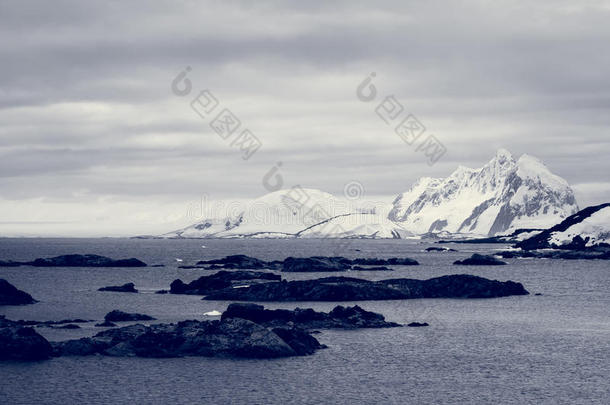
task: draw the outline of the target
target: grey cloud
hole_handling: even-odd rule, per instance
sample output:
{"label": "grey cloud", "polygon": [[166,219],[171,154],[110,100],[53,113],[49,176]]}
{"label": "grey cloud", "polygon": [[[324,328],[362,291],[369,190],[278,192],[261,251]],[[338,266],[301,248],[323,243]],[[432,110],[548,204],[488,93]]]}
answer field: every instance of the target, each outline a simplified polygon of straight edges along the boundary
{"label": "grey cloud", "polygon": [[[605,49],[610,38],[609,9],[603,2],[481,2],[401,1],[279,2],[212,1],[206,2],[37,2],[3,1],[0,8],[0,178],[4,199],[54,198],[85,195],[89,198],[174,198],[175,204],[204,192],[214,196],[253,197],[265,192],[260,178],[279,160],[286,185],[301,184],[340,194],[345,183],[355,179],[363,183],[369,194],[390,195],[403,192],[420,176],[446,176],[459,164],[476,167],[487,161],[498,147],[506,147],[516,155],[527,152],[542,158],[553,171],[575,184],[584,184],[578,198],[594,201],[610,197],[606,191],[593,192],[595,185],[608,183],[610,82],[606,79],[610,58]],[[209,88],[229,108],[263,141],[263,147],[247,162],[190,110],[189,101],[200,89]],[[430,168],[423,157],[405,144],[374,113],[375,104],[391,93],[449,148],[446,157]],[[355,88],[366,75],[375,71],[379,99],[367,105],[355,99]],[[170,92],[170,81],[188,64],[194,93],[179,99]]]}

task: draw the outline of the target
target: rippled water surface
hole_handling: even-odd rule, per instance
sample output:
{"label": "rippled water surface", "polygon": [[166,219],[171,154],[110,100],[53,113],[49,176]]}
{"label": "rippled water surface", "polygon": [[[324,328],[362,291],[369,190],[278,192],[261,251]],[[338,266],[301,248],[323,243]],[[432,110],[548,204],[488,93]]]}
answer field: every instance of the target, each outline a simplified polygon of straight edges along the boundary
{"label": "rippled water surface", "polygon": [[[0,307],[0,313],[11,319],[54,320],[69,318],[102,319],[107,312],[114,309],[150,314],[163,323],[204,317],[203,312],[225,309],[229,302],[202,301],[196,296],[151,294],[155,290],[167,288],[176,277],[188,282],[210,271],[178,269],[178,258],[185,264],[231,254],[245,254],[264,259],[282,259],[288,256],[339,255],[350,257],[413,257],[422,264],[414,267],[394,267],[394,272],[353,272],[348,275],[372,279],[407,277],[423,279],[447,274],[468,273],[495,279],[521,281],[532,295],[485,300],[419,300],[358,302],[363,308],[384,314],[388,320],[399,322],[427,321],[431,327],[346,331],[323,331],[315,337],[330,347],[311,356],[271,360],[236,360],[199,358],[157,359],[96,357],[64,357],[36,363],[0,363],[0,404],[51,403],[243,403],[254,404],[465,403],[610,404],[610,266],[609,262],[526,259],[508,259],[509,266],[487,267],[452,266],[453,261],[476,252],[490,252],[504,247],[499,245],[454,245],[459,252],[427,253],[422,250],[430,244],[400,240],[358,240],[348,243],[329,240],[140,240],[118,239],[0,239],[0,259],[26,260],[68,253],[93,253],[117,258],[136,257],[150,264],[162,264],[166,267],[89,269],[85,268],[0,268],[0,275],[41,302],[23,307]],[[81,330],[37,329],[50,340],[63,340],[94,334],[100,330],[86,323]],[[97,287],[134,282],[142,294],[98,292]],[[265,303],[270,308],[310,307],[328,312],[337,303]],[[322,277],[326,273],[284,275],[291,279]]]}

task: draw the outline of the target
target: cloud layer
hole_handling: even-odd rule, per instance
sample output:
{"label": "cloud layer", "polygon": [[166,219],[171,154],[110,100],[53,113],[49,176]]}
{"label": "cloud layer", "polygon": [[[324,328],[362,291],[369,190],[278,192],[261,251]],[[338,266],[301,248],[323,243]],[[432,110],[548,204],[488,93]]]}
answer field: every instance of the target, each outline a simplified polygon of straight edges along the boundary
{"label": "cloud layer", "polygon": [[[204,194],[213,199],[256,197],[266,192],[260,179],[279,161],[286,188],[298,183],[340,195],[346,182],[359,181],[369,195],[393,195],[406,190],[420,176],[446,176],[459,164],[476,167],[489,160],[500,146],[518,155],[527,152],[542,159],[553,171],[575,185],[580,205],[610,200],[609,156],[610,58],[606,49],[610,39],[610,6],[604,1],[543,1],[449,2],[431,1],[341,2],[242,2],[238,1],[180,2],[42,2],[3,1],[0,8],[0,234],[132,234],[161,231],[182,221],[188,203]],[[190,108],[189,102],[202,89],[208,89],[262,141],[262,147],[247,161]],[[377,103],[392,94],[444,144],[448,151],[435,166],[428,166],[425,156],[403,142],[374,112]],[[356,86],[373,71],[378,100],[367,104],[356,99]],[[193,92],[180,98],[171,92],[171,81],[188,65]]]}

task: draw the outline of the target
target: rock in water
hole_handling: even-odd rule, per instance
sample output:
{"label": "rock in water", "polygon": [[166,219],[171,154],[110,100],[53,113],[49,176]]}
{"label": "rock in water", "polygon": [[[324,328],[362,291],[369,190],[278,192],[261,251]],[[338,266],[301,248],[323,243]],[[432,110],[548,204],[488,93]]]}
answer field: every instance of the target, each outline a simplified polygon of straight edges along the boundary
{"label": "rock in water", "polygon": [[113,310],[105,315],[105,322],[112,322],[135,321],[142,321],[155,320],[155,318],[144,314],[132,313],[128,313],[117,310]]}
{"label": "rock in water", "polygon": [[410,279],[389,279],[375,282],[356,278],[338,277],[330,277],[308,280],[272,282],[240,288],[227,288],[210,294],[202,299],[208,300],[259,301],[276,301],[280,302],[299,301],[349,301],[429,298],[489,298],[529,294],[522,284],[510,281],[503,282],[465,274],[444,276],[426,280]]}
{"label": "rock in water", "polygon": [[418,265],[418,262],[409,258],[391,258],[387,259],[365,258],[349,259],[341,256],[333,257],[317,256],[300,258],[288,257],[281,261],[265,261],[244,255],[232,255],[224,258],[197,262],[196,266],[188,265],[179,267],[191,269],[200,268],[208,270],[229,269],[238,269],[243,270],[256,269],[279,270],[286,272],[326,272],[359,271],[392,270],[385,268],[378,267],[374,268],[361,267],[365,266],[406,265]]}
{"label": "rock in water", "polygon": [[64,255],[51,258],[40,258],[26,264],[39,267],[146,267],[147,264],[135,258],[116,260],[111,259],[107,257],[96,255],[89,255],[72,254],[70,255]]}
{"label": "rock in water", "polygon": [[282,270],[284,272],[323,272],[346,271],[351,269],[351,261],[347,259],[339,257],[320,257],[300,258],[288,257],[283,261]]}
{"label": "rock in water", "polygon": [[383,315],[367,311],[358,306],[349,307],[337,306],[329,313],[317,312],[312,309],[302,309],[288,310],[282,309],[270,310],[266,309],[261,305],[245,303],[233,303],[228,306],[221,319],[236,318],[242,318],[269,327],[280,327],[288,324],[295,325],[308,330],[317,329],[336,329],[377,328],[398,327],[402,325],[385,321]]}
{"label": "rock in water", "polygon": [[228,288],[214,292],[203,298],[209,300],[261,301],[344,301],[402,299],[408,297],[403,292],[393,288],[373,282],[361,279],[344,277],[328,277],[312,280],[286,281],[257,284],[241,288]]}
{"label": "rock in water", "polygon": [[274,358],[310,354],[323,347],[318,341],[305,331],[289,328],[273,331],[255,323],[241,318],[232,318],[219,321],[185,321],[174,324],[163,324],[147,326],[137,324],[126,327],[106,330],[90,338],[54,343],[56,355],[86,355],[99,354],[112,356],[167,357],[198,356],[215,357]]}
{"label": "rock in water", "polygon": [[528,295],[529,293],[521,283],[510,281],[503,282],[465,274],[447,275],[426,280],[404,279],[397,279],[383,280],[378,282],[396,288],[402,291],[411,298],[493,298],[517,295]]}
{"label": "rock in water", "polygon": [[23,305],[32,304],[36,302],[30,295],[18,289],[4,279],[0,279],[0,305]]}
{"label": "rock in water", "polygon": [[457,252],[457,250],[451,248],[443,247],[429,247],[425,249],[425,251],[430,252],[434,251],[437,252]]}
{"label": "rock in water", "polygon": [[98,291],[122,292],[137,293],[138,291],[135,287],[134,283],[126,283],[126,284],[119,286],[110,286],[99,288]]}
{"label": "rock in water", "polygon": [[507,263],[500,260],[490,255],[473,254],[470,258],[456,261],[452,264],[457,265],[506,265]]}
{"label": "rock in water", "polygon": [[208,265],[212,265],[217,266],[214,268],[241,269],[275,269],[279,268],[279,262],[268,262],[255,258],[244,255],[231,255],[221,259],[215,259],[197,262],[197,266]]}
{"label": "rock in water", "polygon": [[278,281],[282,278],[280,276],[272,273],[248,271],[222,271],[208,276],[203,276],[198,279],[186,284],[179,279],[173,281],[170,286],[170,293],[177,294],[205,295],[212,292],[238,285],[250,284],[259,282],[272,281]]}
{"label": "rock in water", "polygon": [[9,360],[30,361],[43,360],[49,358],[52,353],[52,348],[49,342],[32,328],[28,327],[13,326],[0,328],[0,360]]}

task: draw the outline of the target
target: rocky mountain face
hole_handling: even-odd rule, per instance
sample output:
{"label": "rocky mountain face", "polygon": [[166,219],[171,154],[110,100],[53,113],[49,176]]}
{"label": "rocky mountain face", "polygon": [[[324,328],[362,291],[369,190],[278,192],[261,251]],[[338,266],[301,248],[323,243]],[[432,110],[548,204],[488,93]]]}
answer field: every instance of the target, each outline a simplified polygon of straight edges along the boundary
{"label": "rocky mountain face", "polygon": [[446,237],[453,234],[468,235],[494,235],[507,234],[521,228],[546,229],[578,211],[573,191],[565,180],[555,175],[539,160],[529,155],[523,155],[516,161],[507,150],[500,149],[492,160],[477,170],[460,166],[447,178],[422,178],[408,191],[399,195],[390,206],[380,206],[367,209],[355,208],[350,202],[319,190],[300,188],[273,192],[247,203],[225,208],[223,212],[213,212],[194,225],[161,236],[168,238],[294,238],[400,238],[432,234]]}
{"label": "rocky mountain face", "polygon": [[460,166],[448,178],[422,178],[408,191],[397,197],[389,214],[389,219],[416,234],[443,232],[484,235],[494,235],[512,232],[520,228],[546,228],[564,219],[578,210],[573,191],[565,180],[553,174],[539,159],[524,154],[516,161],[509,152],[501,149],[492,160],[479,169],[473,169]]}

